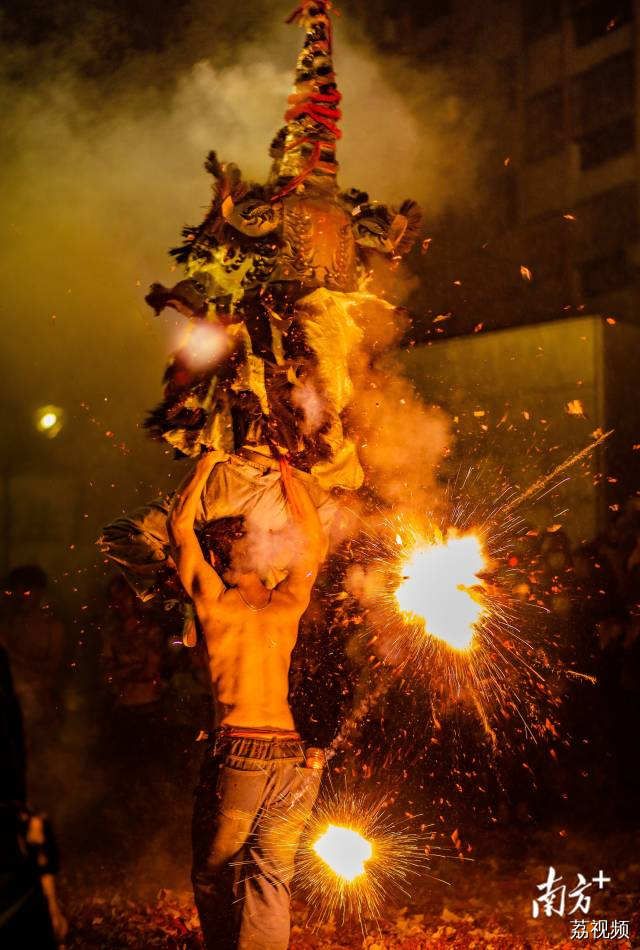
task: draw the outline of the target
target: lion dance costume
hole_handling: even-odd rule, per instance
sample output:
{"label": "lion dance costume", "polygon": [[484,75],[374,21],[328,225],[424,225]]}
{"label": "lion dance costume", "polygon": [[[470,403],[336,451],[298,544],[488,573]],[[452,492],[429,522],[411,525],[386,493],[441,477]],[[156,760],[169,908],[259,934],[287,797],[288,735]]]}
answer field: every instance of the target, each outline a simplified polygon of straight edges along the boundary
{"label": "lion dance costume", "polygon": [[[265,185],[243,180],[240,168],[209,153],[204,166],[213,177],[213,201],[202,224],[183,228],[184,243],[170,252],[185,269],[185,276],[172,289],[154,283],[146,299],[157,314],[171,306],[189,319],[188,339],[173,355],[165,372],[163,400],[144,421],[152,436],[170,443],[179,458],[213,450],[220,455],[203,496],[199,522],[202,528],[216,519],[240,515],[263,530],[278,530],[287,519],[280,484],[281,458],[300,472],[327,529],[337,509],[336,496],[359,489],[364,477],[354,437],[349,430],[348,411],[353,392],[349,358],[361,346],[372,310],[394,309],[387,301],[366,291],[368,274],[382,259],[392,266],[412,247],[420,228],[420,211],[414,202],[406,201],[396,210],[376,202],[360,189],[339,190],[335,148],[340,135],[340,98],[332,58],[331,2],[304,2],[288,19],[302,24],[305,34],[284,124],[271,144],[272,167]],[[167,579],[166,500],[161,500],[107,525],[99,542],[102,551],[117,562],[142,600],[152,597]],[[214,357],[193,363],[191,341],[204,333]],[[262,565],[261,572],[267,581],[272,565]]]}

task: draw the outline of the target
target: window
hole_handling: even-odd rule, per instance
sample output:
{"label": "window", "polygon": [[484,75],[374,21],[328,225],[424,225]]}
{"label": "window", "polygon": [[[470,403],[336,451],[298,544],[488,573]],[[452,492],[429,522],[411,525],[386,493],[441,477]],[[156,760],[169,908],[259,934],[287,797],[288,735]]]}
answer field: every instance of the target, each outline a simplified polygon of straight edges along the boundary
{"label": "window", "polygon": [[573,115],[577,138],[613,122],[613,120],[632,113],[634,109],[635,86],[634,63],[633,53],[626,53],[609,59],[590,70],[578,76],[574,82],[572,91],[573,99]]}
{"label": "window", "polygon": [[548,34],[560,29],[562,17],[562,0],[525,0],[523,11],[523,34],[525,43],[530,43]]}
{"label": "window", "polygon": [[576,45],[583,46],[621,27],[633,18],[633,7],[632,0],[592,0],[592,2],[579,4],[573,3],[572,19]]}
{"label": "window", "polygon": [[536,161],[558,151],[563,147],[565,138],[562,89],[557,87],[530,100],[526,104],[526,157],[528,161]]}
{"label": "window", "polygon": [[[637,240],[638,234],[638,186],[636,182],[631,182],[603,193],[575,207],[576,226],[574,231],[576,244],[576,259],[581,260],[603,260],[614,257],[621,249]],[[594,255],[594,248],[599,250]]]}
{"label": "window", "polygon": [[587,170],[619,156],[629,151],[633,150],[635,138],[635,121],[633,116],[627,116],[579,139],[580,163],[582,169]]}
{"label": "window", "polygon": [[568,240],[570,233],[562,216],[554,212],[529,221],[522,227],[522,256],[531,268],[538,286],[548,289],[555,285],[566,286],[565,272],[568,255]]}
{"label": "window", "polygon": [[580,275],[582,291],[586,297],[594,297],[625,286],[634,280],[634,276],[631,266],[626,257],[624,250],[620,250],[613,254],[581,263],[578,268]]}

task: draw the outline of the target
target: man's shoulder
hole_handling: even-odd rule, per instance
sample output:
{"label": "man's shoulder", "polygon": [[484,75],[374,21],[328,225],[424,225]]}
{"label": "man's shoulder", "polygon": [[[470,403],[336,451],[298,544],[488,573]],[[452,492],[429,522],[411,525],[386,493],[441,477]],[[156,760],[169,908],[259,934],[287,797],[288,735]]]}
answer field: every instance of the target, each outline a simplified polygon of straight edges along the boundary
{"label": "man's shoulder", "polygon": [[201,623],[211,622],[235,615],[240,605],[238,599],[237,590],[233,588],[224,587],[219,593],[215,594],[211,592],[204,591],[201,595],[195,598],[195,605],[197,613]]}

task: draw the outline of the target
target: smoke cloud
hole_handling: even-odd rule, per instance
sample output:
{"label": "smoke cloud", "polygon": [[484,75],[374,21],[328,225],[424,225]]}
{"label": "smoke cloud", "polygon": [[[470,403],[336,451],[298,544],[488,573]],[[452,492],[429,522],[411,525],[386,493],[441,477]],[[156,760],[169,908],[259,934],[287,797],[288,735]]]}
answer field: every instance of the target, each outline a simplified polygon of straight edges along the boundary
{"label": "smoke cloud", "polygon": [[[151,282],[176,283],[167,249],[179,243],[182,224],[200,221],[210,201],[209,180],[202,167],[206,152],[215,148],[222,160],[237,162],[247,179],[265,180],[269,167],[268,146],[283,117],[302,34],[283,24],[292,2],[150,4],[143,17],[126,9],[99,12],[72,2],[19,11],[24,23],[54,13],[55,34],[6,40],[0,59],[3,173],[0,177],[4,325],[0,420],[11,477],[33,472],[47,479],[44,491],[60,507],[67,503],[52,478],[57,472],[72,473],[75,493],[60,519],[77,521],[69,544],[52,543],[51,570],[60,578],[57,594],[68,601],[78,642],[80,676],[86,677],[87,659],[79,647],[88,640],[95,651],[101,634],[81,619],[85,607],[103,579],[96,569],[95,539],[102,524],[171,488],[183,475],[167,447],[150,444],[140,427],[145,411],[159,400],[165,362],[185,324],[175,313],[154,318],[143,300]],[[341,187],[366,189],[373,199],[398,205],[408,196],[420,201],[429,221],[454,201],[459,208],[475,204],[485,112],[462,99],[450,72],[376,50],[363,22],[350,15],[347,2],[335,27],[335,60],[344,116],[338,152]],[[382,507],[432,509],[438,495],[433,472],[449,440],[447,421],[440,412],[419,402],[409,382],[381,355],[403,332],[399,316],[370,312],[364,322],[367,335],[353,362],[354,397],[349,422]],[[296,531],[259,532],[249,525],[253,557],[258,567],[296,552]],[[32,412],[48,402],[63,407],[67,423],[58,438],[47,441],[33,435]],[[400,302],[413,286],[408,271],[374,274],[369,289]],[[300,393],[310,430],[321,422],[322,402],[312,389]],[[69,818],[91,804],[91,789],[84,785],[68,799]],[[356,522],[374,528],[372,517],[349,500]],[[165,844],[161,838],[149,850],[155,875]],[[342,521],[338,539],[355,534],[354,522]],[[361,572],[358,579],[365,587],[374,580]],[[38,555],[49,569],[39,538]]]}
{"label": "smoke cloud", "polygon": [[[209,180],[201,165],[208,150],[215,147],[223,160],[237,161],[246,177],[264,181],[269,165],[268,146],[282,119],[301,39],[300,31],[283,23],[290,4],[251,4],[250,9],[224,4],[193,6],[181,23],[161,7],[150,26],[78,7],[76,25],[70,11],[52,40],[31,45],[15,41],[4,47],[2,86],[5,169],[1,179],[5,326],[0,392],[3,408],[2,428],[21,459],[16,468],[72,470],[85,486],[74,558],[90,560],[98,525],[176,482],[181,476],[165,447],[149,444],[139,427],[145,411],[159,400],[165,359],[174,346],[181,319],[172,314],[154,318],[143,300],[151,282],[175,283],[167,248],[178,244],[181,225],[200,220],[210,200]],[[428,221],[451,201],[473,203],[477,177],[478,131],[485,117],[454,96],[452,76],[429,65],[377,52],[362,23],[346,9],[335,25],[336,68],[343,99],[342,139],[338,151],[341,186],[364,188],[375,199],[396,204],[410,196],[422,202]],[[379,393],[388,389],[393,410],[412,404],[403,384],[363,379],[357,424],[365,431],[375,420]],[[50,443],[26,437],[34,409],[49,402],[64,407],[67,423],[61,435]],[[415,415],[395,441],[380,443],[401,466],[403,439],[411,435],[437,447],[443,439]],[[374,274],[370,289],[399,301],[412,288],[411,278],[400,269],[393,280]],[[367,462],[379,469],[381,451],[369,443]],[[320,407],[307,398],[308,423],[313,428]],[[157,39],[154,49],[145,40],[150,31]],[[390,494],[398,498],[400,481]]]}
{"label": "smoke cloud", "polygon": [[[167,327],[151,318],[142,299],[152,279],[172,281],[166,249],[176,243],[182,223],[199,219],[209,200],[208,179],[202,170],[203,155],[214,146],[224,159],[236,161],[248,178],[264,179],[269,166],[267,147],[282,118],[301,34],[282,22],[289,6],[278,4],[276,10],[256,7],[253,19],[243,21],[250,40],[234,35],[238,10],[222,6],[213,17],[196,8],[184,35],[172,36],[161,54],[130,49],[106,89],[87,78],[86,64],[104,56],[98,36],[102,22],[64,46],[8,49],[2,95],[8,162],[3,176],[5,312],[11,331],[4,339],[7,395],[38,403],[49,395],[65,406],[119,394],[105,416],[132,434],[131,420],[157,399],[163,363],[172,341]],[[346,11],[336,26],[336,62],[344,109],[343,136],[339,151],[342,186],[358,185],[378,200],[399,202],[408,195],[420,199],[431,217],[455,194],[457,203],[471,198],[475,178],[473,130],[462,140],[448,79],[435,70],[376,53]],[[209,25],[211,57],[188,64],[187,45],[202,49]]]}

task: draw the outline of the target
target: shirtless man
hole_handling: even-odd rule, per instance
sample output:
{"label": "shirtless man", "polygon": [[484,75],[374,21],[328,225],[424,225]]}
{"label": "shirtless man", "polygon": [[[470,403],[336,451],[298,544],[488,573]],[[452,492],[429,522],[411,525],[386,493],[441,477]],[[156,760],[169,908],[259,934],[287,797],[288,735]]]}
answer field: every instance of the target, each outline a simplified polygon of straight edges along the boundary
{"label": "shirtless man", "polygon": [[193,886],[207,950],[286,950],[290,938],[289,889],[298,842],[318,791],[321,771],[304,767],[304,751],[287,702],[290,658],[325,548],[321,524],[302,482],[283,465],[283,484],[291,516],[300,533],[296,556],[285,579],[272,592],[263,585],[257,572],[239,562],[250,553],[236,542],[232,567],[218,573],[204,557],[193,527],[200,498],[217,457],[204,454],[174,500],[167,523],[173,558],[184,588],[193,601],[206,643],[216,714],[216,729],[204,762],[196,795],[193,820]]}

